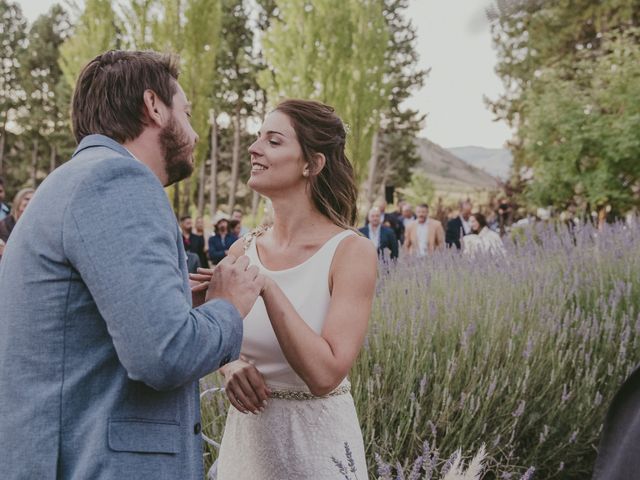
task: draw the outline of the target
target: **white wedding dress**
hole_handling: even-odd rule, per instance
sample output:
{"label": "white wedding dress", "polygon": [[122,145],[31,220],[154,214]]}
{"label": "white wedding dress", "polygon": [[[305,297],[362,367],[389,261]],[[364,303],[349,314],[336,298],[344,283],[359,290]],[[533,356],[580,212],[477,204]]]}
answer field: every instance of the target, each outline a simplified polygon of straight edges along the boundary
{"label": "white wedding dress", "polygon": [[[342,461],[350,478],[364,480],[368,479],[362,436],[352,396],[348,391],[348,380],[344,379],[335,395],[310,399],[289,399],[287,392],[309,392],[308,388],[287,362],[272,328],[262,299],[260,297],[244,321],[244,334],[241,354],[254,364],[263,375],[268,386],[279,398],[270,398],[264,412],[257,415],[241,413],[230,406],[218,460],[218,480],[228,480],[345,479],[332,459]],[[321,332],[330,303],[329,272],[334,254],[341,240],[355,233],[347,229],[329,240],[310,258],[301,264],[285,270],[271,271],[261,265],[254,238],[246,252],[251,262],[278,284],[302,318],[317,333]],[[351,464],[355,472],[350,471],[350,462],[345,453],[345,442],[351,453]]]}

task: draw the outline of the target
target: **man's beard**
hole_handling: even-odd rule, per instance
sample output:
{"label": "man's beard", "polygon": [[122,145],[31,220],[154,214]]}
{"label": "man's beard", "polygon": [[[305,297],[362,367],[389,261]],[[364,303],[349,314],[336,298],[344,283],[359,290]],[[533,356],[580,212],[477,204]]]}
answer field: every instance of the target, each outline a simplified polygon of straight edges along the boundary
{"label": "man's beard", "polygon": [[176,120],[172,116],[169,122],[160,133],[160,141],[162,150],[164,155],[165,169],[167,176],[167,186],[175,183],[190,176],[193,171],[192,157],[193,153],[193,146],[185,133],[181,131]]}

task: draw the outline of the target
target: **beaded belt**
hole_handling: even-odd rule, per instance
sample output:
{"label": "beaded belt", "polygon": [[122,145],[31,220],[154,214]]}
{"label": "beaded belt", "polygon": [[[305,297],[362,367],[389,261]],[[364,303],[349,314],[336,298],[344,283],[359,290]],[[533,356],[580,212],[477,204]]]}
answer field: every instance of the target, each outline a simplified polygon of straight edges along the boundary
{"label": "beaded belt", "polygon": [[270,397],[272,398],[290,400],[310,400],[326,398],[346,394],[350,392],[351,385],[348,382],[347,384],[340,386],[328,394],[323,396],[317,396],[305,391],[296,391],[280,390],[272,391]]}

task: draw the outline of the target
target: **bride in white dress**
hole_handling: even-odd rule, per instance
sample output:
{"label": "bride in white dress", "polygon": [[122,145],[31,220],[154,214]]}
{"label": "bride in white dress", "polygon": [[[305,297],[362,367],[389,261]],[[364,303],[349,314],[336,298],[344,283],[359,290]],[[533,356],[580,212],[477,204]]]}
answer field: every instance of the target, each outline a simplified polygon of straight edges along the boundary
{"label": "bride in white dress", "polygon": [[[351,478],[368,479],[362,436],[347,375],[361,348],[365,337],[375,288],[377,257],[372,242],[350,230],[356,219],[356,188],[352,167],[345,155],[345,127],[331,107],[312,101],[290,100],[282,103],[267,117],[256,140],[250,147],[252,169],[248,186],[271,200],[274,214],[272,227],[249,235],[235,243],[229,253],[235,256],[246,254],[266,278],[265,288],[245,320],[241,358],[222,367],[227,394],[233,407],[229,410],[218,461],[218,480],[344,479],[331,457],[342,460]],[[345,442],[351,452],[351,460],[345,456]]]}

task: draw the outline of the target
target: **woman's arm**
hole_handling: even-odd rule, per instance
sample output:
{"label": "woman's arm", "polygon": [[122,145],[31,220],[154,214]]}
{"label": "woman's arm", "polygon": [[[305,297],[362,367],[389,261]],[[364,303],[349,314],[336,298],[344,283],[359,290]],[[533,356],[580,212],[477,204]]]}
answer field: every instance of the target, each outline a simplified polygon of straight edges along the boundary
{"label": "woman's arm", "polygon": [[267,279],[262,295],[271,323],[285,357],[293,369],[303,380],[314,395],[321,396],[330,393],[346,377],[362,346],[367,330],[376,281],[377,257],[374,246],[367,238],[352,235],[341,242],[335,254],[330,273],[331,302],[325,323],[320,336],[310,328],[298,314],[286,296],[273,280]]}

